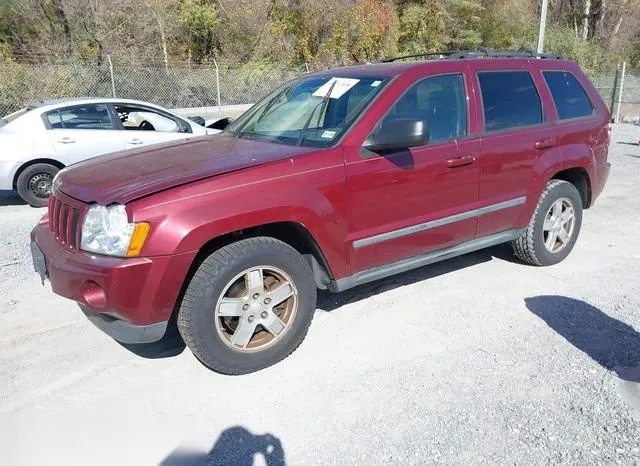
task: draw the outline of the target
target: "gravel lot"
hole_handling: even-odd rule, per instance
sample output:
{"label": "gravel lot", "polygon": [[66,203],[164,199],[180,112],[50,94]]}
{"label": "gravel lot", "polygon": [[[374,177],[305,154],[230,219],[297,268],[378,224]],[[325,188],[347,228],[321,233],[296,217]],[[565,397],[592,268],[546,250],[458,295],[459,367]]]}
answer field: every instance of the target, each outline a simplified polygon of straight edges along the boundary
{"label": "gravel lot", "polygon": [[31,267],[27,234],[44,210],[26,207],[8,192],[0,195],[0,464],[154,465],[253,464],[290,464],[294,465],[359,464],[437,464],[501,463],[640,464],[640,215],[640,147],[630,144],[640,137],[638,126],[615,127],[611,158],[614,165],[606,190],[593,209],[586,212],[579,242],[567,261],[549,268],[528,267],[515,261],[508,247],[493,248],[336,295],[321,294],[317,315],[305,342],[290,358],[264,371],[241,377],[226,377],[207,371],[187,350],[173,357],[147,359],[131,354],[85,321],[76,305],[52,294],[49,285],[42,287]]}

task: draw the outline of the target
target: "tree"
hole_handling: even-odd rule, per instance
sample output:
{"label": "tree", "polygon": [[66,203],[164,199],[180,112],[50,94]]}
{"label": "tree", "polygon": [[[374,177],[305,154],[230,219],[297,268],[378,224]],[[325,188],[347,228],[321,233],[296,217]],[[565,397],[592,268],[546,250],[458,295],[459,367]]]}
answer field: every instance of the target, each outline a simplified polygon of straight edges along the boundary
{"label": "tree", "polygon": [[448,40],[445,34],[445,13],[441,8],[437,0],[429,0],[418,3],[408,4],[402,11],[400,18],[399,47],[402,52],[407,54],[436,51],[443,49]]}

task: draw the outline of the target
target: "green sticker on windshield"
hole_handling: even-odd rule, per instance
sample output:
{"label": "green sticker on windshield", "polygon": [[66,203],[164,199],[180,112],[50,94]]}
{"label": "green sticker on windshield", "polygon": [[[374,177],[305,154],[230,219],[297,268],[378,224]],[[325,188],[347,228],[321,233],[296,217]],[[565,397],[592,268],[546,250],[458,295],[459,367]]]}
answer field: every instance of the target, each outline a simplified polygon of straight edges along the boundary
{"label": "green sticker on windshield", "polygon": [[323,132],[321,136],[323,138],[332,138],[335,136],[336,132],[337,131],[331,131],[327,130]]}

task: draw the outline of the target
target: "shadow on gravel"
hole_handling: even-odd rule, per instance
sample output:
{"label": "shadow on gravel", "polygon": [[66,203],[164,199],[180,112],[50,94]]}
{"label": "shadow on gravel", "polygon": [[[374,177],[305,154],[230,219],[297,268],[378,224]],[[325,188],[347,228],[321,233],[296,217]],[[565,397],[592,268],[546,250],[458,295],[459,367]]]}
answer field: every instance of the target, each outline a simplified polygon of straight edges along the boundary
{"label": "shadow on gravel", "polygon": [[180,355],[186,347],[185,343],[178,332],[174,317],[168,326],[167,331],[161,340],[152,343],[132,344],[117,342],[119,345],[138,356],[148,359],[158,359],[174,357]]}
{"label": "shadow on gravel", "polygon": [[194,452],[177,449],[161,462],[159,466],[207,466],[220,465],[253,466],[255,454],[261,456],[262,460],[257,463],[269,466],[285,466],[284,451],[279,439],[271,434],[255,435],[243,427],[236,426],[223,431],[209,452]]}
{"label": "shadow on gravel", "polygon": [[621,379],[633,382],[640,382],[640,374],[637,367],[640,363],[640,335],[634,328],[623,322],[609,316],[597,308],[583,301],[561,296],[538,296],[525,299],[526,306],[533,313],[546,322],[549,326],[577,348],[584,352],[606,369],[616,372]]}
{"label": "shadow on gravel", "polygon": [[20,198],[16,192],[12,191],[0,190],[0,206],[26,205],[24,201]]}
{"label": "shadow on gravel", "polygon": [[521,266],[525,265],[514,256],[510,243],[503,244],[426,266],[353,288],[340,293],[332,293],[326,290],[318,290],[317,309],[327,312],[331,312],[347,304],[359,301],[384,292],[426,280],[458,270],[470,267],[497,259],[516,263]]}

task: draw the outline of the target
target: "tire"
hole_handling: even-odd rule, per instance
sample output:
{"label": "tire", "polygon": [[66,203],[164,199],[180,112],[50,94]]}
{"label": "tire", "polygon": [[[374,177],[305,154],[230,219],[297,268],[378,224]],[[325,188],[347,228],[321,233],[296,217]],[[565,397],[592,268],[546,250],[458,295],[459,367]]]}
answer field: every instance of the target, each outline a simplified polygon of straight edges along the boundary
{"label": "tire", "polygon": [[29,166],[22,171],[18,177],[17,182],[17,190],[20,197],[28,204],[34,207],[46,207],[48,203],[48,198],[51,191],[51,186],[53,179],[60,169],[58,167],[44,163],[38,163]]}
{"label": "tire", "polygon": [[[216,372],[229,375],[247,374],[266,368],[286,358],[302,343],[312,321],[316,306],[316,288],[312,271],[306,260],[294,249],[285,243],[270,237],[255,237],[238,241],[213,252],[199,266],[188,284],[178,312],[177,325],[182,338],[195,356],[206,366]],[[290,292],[290,296],[280,303],[275,302]],[[272,331],[267,331],[260,322],[268,324]],[[275,290],[281,294],[270,294]]]}
{"label": "tire", "polygon": [[[521,236],[511,243],[515,254],[521,261],[538,266],[547,266],[559,263],[569,255],[577,240],[580,231],[582,219],[582,198],[574,185],[566,181],[560,180],[551,180],[547,184],[539,200],[531,220]],[[573,211],[572,222],[563,223],[569,216],[568,211],[570,207]],[[558,210],[552,212],[552,208],[560,206],[561,215],[556,215]],[[545,219],[548,220],[545,229]],[[554,239],[555,232],[559,233]]]}

